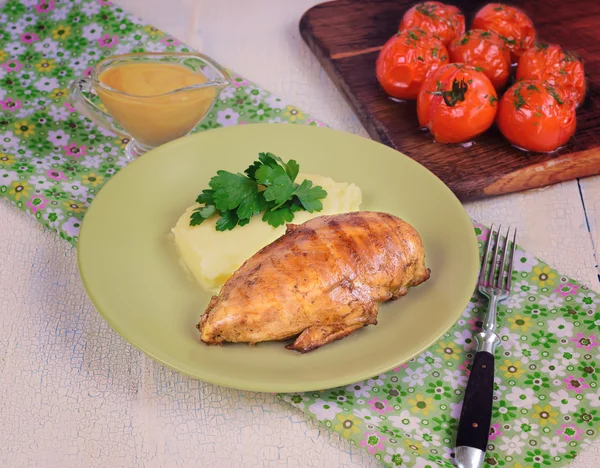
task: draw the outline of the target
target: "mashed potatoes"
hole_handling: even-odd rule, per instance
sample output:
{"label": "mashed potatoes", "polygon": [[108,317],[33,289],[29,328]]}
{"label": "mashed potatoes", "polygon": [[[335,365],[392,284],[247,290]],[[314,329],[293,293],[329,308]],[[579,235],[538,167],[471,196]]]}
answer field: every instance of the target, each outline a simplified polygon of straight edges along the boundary
{"label": "mashed potatoes", "polygon": [[[202,287],[216,293],[224,283],[245,261],[259,250],[285,233],[285,225],[275,228],[262,221],[261,216],[254,216],[246,226],[238,226],[231,231],[218,232],[215,228],[217,216],[207,220],[199,226],[191,227],[189,223],[192,212],[199,205],[195,204],[187,209],[172,230],[176,246],[181,258],[181,262]],[[323,201],[323,211],[311,213],[303,211],[295,213],[293,224],[300,224],[321,215],[358,211],[362,200],[360,188],[351,183],[339,183],[330,178],[311,174],[299,174],[297,181],[308,179],[321,186],[329,193]]]}

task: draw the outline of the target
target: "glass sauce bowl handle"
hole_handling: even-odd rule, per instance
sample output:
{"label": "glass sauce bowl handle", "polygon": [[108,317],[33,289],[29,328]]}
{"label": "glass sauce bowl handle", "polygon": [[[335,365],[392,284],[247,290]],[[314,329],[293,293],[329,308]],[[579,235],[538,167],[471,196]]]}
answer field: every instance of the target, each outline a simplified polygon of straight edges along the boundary
{"label": "glass sauce bowl handle", "polygon": [[85,93],[96,94],[92,80],[88,78],[74,80],[69,86],[69,99],[76,110],[96,124],[121,136],[131,139],[131,137],[124,129],[117,125],[114,119],[108,113],[104,111],[88,98]]}

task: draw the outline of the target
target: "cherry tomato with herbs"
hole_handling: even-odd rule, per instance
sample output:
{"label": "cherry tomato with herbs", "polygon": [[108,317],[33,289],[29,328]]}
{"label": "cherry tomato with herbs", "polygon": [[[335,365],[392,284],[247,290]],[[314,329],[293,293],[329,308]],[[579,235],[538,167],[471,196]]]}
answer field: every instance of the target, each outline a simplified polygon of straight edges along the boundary
{"label": "cherry tomato with herbs", "polygon": [[479,10],[474,19],[472,25],[473,29],[491,30],[499,34],[504,41],[511,53],[511,59],[513,63],[517,62],[519,57],[528,49],[534,45],[536,33],[533,23],[529,17],[521,10],[515,7],[499,3],[489,3]]}
{"label": "cherry tomato with herbs", "polygon": [[447,46],[454,38],[463,34],[465,30],[465,20],[464,16],[457,7],[439,2],[435,1],[430,1],[417,4],[408,10],[404,15],[400,24],[400,31],[416,27],[436,36]]}
{"label": "cherry tomato with herbs", "polygon": [[417,109],[420,125],[429,129],[433,135],[436,141],[443,143],[457,143],[469,141],[489,128],[493,123],[496,115],[498,98],[495,90],[489,78],[482,72],[470,65],[452,63],[441,67],[436,72],[429,75],[422,87],[417,100]]}
{"label": "cherry tomato with herbs", "polygon": [[537,152],[551,152],[564,145],[574,134],[576,127],[576,121],[575,106],[566,91],[539,80],[524,80],[516,83],[506,91],[499,103],[497,125],[504,136],[514,145],[522,149]]}
{"label": "cherry tomato with herbs", "polygon": [[497,90],[503,89],[509,79],[511,63],[510,54],[503,41],[496,32],[485,30],[470,30],[458,38],[453,41],[449,47],[450,61],[453,62],[464,63],[481,68]]}
{"label": "cherry tomato with herbs", "polygon": [[379,82],[387,94],[399,99],[416,99],[420,88],[428,73],[432,72],[442,65],[448,63],[449,59],[447,50],[440,40],[418,28],[413,28],[399,32],[395,35],[385,44],[378,57],[376,64],[376,75]]}
{"label": "cherry tomato with herbs", "polygon": [[546,81],[554,86],[562,88],[569,93],[576,105],[580,105],[584,101],[586,90],[586,84],[583,61],[575,55],[567,51],[557,44],[552,44],[538,43],[523,54],[519,60],[516,76],[517,80],[524,79],[534,79]]}

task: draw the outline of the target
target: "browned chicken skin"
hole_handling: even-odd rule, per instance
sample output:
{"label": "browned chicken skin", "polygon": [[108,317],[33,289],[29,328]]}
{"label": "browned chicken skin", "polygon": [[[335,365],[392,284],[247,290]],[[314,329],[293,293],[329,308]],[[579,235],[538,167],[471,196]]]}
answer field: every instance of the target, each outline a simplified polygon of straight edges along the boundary
{"label": "browned chicken skin", "polygon": [[430,270],[425,267],[423,245],[419,235],[412,226],[395,216],[385,213],[363,211],[351,213],[318,217],[299,225],[289,225],[284,235],[261,250],[243,264],[223,286],[218,296],[213,296],[198,325],[203,343],[244,342],[253,343],[297,337],[294,343],[286,348],[304,353],[341,338],[366,325],[377,324],[378,304],[407,294],[408,287],[417,285],[429,279]]}

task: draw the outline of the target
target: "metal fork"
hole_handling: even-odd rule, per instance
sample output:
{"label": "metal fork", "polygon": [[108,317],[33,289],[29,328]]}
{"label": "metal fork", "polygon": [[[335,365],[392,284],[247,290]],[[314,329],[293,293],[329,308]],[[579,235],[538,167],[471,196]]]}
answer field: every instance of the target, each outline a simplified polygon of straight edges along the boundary
{"label": "metal fork", "polygon": [[[514,257],[516,245],[516,229],[514,229],[512,243],[509,249],[510,226],[507,230],[500,252],[501,237],[500,235],[501,225],[494,234],[494,228],[492,224],[489,234],[478,280],[478,290],[489,299],[488,309],[483,322],[482,331],[476,334],[477,348],[464,398],[458,429],[455,454],[457,467],[462,468],[480,468],[484,461],[491,421],[494,381],[494,350],[501,341],[496,333],[497,325],[496,311],[498,303],[508,298],[510,293]],[[505,277],[505,267],[508,262],[508,271]],[[492,262],[488,261],[493,250]]]}

